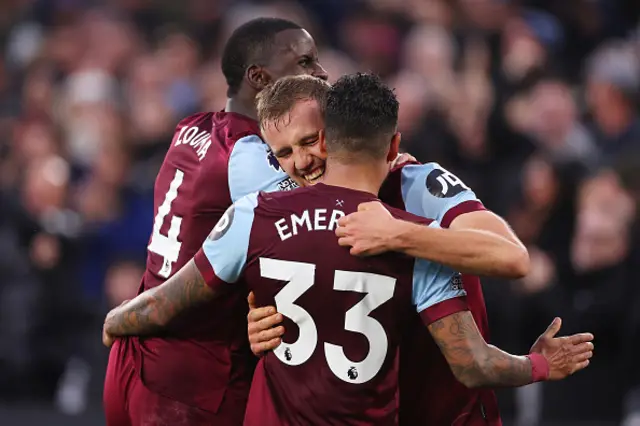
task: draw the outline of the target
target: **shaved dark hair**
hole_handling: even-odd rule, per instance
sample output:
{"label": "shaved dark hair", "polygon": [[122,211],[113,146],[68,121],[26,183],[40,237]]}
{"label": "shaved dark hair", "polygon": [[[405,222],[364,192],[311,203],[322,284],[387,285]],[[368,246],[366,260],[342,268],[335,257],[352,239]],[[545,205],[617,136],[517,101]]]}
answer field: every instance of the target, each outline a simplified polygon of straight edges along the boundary
{"label": "shaved dark hair", "polygon": [[253,65],[266,65],[265,63],[271,56],[274,40],[277,34],[283,31],[293,29],[303,29],[297,24],[288,20],[277,18],[257,18],[246,23],[237,28],[232,34],[225,45],[221,61],[221,67],[228,86],[227,96],[231,97],[238,93],[247,69]]}

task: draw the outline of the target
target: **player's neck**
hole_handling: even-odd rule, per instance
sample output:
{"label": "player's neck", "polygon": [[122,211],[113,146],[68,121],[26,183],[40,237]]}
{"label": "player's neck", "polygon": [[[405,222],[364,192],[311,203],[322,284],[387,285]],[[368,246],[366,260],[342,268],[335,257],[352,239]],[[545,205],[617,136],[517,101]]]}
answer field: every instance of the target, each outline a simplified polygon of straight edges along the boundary
{"label": "player's neck", "polygon": [[368,164],[345,164],[337,162],[331,162],[327,161],[322,183],[370,193],[375,196],[377,196],[383,181],[387,174]]}
{"label": "player's neck", "polygon": [[257,115],[254,104],[253,102],[246,102],[245,100],[235,97],[231,98],[228,98],[226,103],[225,112],[230,112],[244,115],[253,119],[257,121]]}

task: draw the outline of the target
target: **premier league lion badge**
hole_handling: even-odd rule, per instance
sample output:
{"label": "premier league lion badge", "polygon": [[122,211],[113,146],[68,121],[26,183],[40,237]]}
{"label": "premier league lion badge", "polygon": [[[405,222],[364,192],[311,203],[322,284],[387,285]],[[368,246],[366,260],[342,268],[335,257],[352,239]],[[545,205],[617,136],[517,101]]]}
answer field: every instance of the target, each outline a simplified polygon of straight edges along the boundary
{"label": "premier league lion badge", "polygon": [[274,153],[269,149],[268,150],[267,155],[267,159],[269,166],[278,172],[282,171],[282,170],[276,157]]}

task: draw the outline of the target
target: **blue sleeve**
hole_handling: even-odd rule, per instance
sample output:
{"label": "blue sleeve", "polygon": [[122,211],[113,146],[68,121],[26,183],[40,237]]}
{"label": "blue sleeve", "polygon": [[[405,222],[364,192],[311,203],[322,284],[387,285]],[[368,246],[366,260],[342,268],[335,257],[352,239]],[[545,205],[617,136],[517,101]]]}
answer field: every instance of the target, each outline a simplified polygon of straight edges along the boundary
{"label": "blue sleeve", "polygon": [[238,140],[234,146],[228,162],[228,183],[232,201],[234,202],[243,197],[254,192],[265,191],[269,192],[273,191],[293,189],[295,185],[288,176],[280,167],[275,157],[259,136],[251,135]]}
{"label": "blue sleeve", "polygon": [[402,170],[401,190],[406,209],[410,213],[441,222],[448,211],[454,207],[466,201],[479,201],[474,192],[459,179],[436,163],[429,163],[420,165],[406,165]]}
{"label": "blue sleeve", "polygon": [[[466,295],[465,291],[462,284],[462,279],[459,273],[445,266],[436,263],[421,259],[416,259],[414,264],[413,287],[413,302],[419,313],[441,302]],[[431,226],[438,226],[436,222],[432,222]]]}
{"label": "blue sleeve", "polygon": [[[202,249],[215,276],[227,283],[232,283],[236,282],[244,270],[247,260],[247,256],[251,231],[254,219],[254,211],[257,204],[258,192],[240,199],[228,209],[203,244]],[[208,275],[204,270],[202,275]],[[209,282],[209,277],[205,276]]]}

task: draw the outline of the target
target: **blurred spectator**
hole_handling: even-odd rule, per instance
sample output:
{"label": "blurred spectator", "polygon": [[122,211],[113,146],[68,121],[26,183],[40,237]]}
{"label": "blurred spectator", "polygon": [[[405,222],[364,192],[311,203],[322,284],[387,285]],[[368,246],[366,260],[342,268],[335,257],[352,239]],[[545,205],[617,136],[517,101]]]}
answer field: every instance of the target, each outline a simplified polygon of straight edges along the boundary
{"label": "blurred spectator", "polygon": [[638,99],[640,95],[640,57],[632,47],[619,43],[600,48],[590,59],[587,74],[586,97],[593,119],[593,123],[597,141],[602,151],[602,161],[606,164],[610,164],[613,159],[626,150],[640,147],[640,118],[637,111]]}
{"label": "blurred spectator", "polygon": [[137,294],[153,219],[153,182],[178,120],[194,112],[222,110],[226,101],[226,83],[219,67],[221,47],[233,28],[257,16],[283,16],[304,25],[318,41],[320,58],[334,82],[342,74],[358,71],[377,71],[396,89],[399,98],[402,147],[422,161],[438,161],[472,187],[487,206],[507,218],[530,251],[532,272],[526,279],[511,283],[485,280],[484,289],[496,344],[523,353],[555,314],[564,317],[563,332],[588,330],[596,333],[596,356],[590,369],[561,384],[544,385],[503,392],[501,400],[506,418],[514,417],[523,425],[601,420],[615,425],[626,414],[629,426],[640,417],[640,369],[636,360],[640,345],[640,287],[634,284],[635,268],[640,262],[640,9],[635,2],[591,0],[405,0],[256,0],[230,1],[107,0],[96,2],[27,0],[0,1],[0,353],[0,399],[45,400],[67,414],[79,414],[100,402],[105,352],[99,345],[100,326],[105,309]]}

